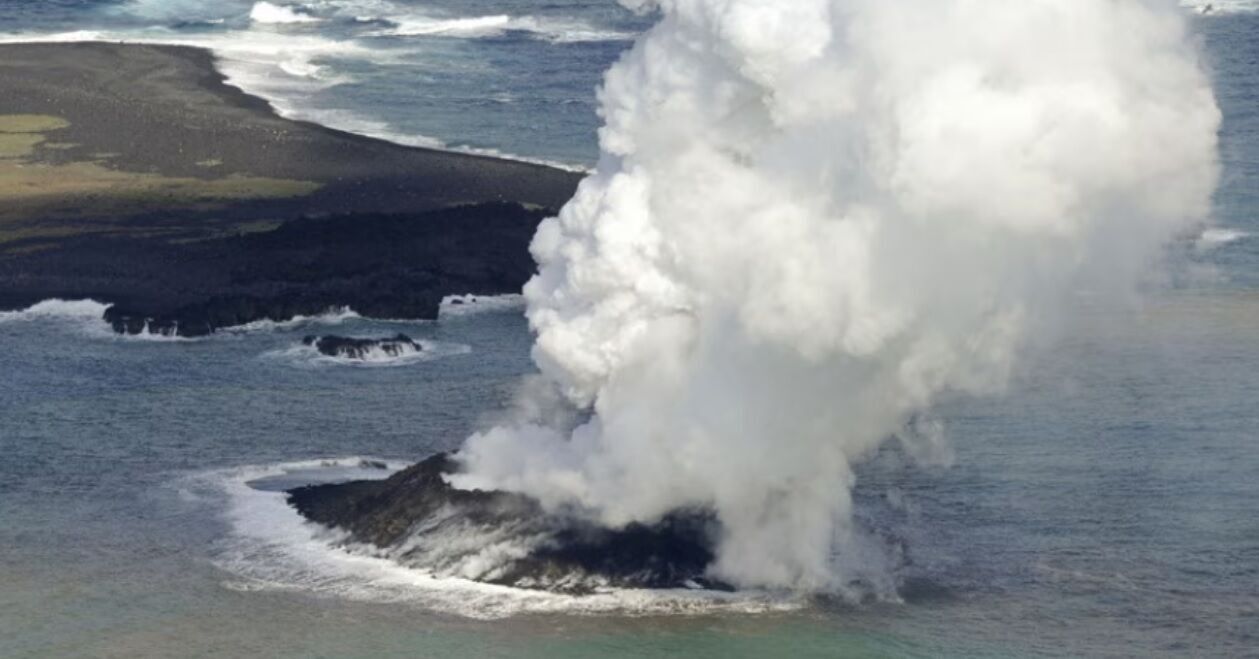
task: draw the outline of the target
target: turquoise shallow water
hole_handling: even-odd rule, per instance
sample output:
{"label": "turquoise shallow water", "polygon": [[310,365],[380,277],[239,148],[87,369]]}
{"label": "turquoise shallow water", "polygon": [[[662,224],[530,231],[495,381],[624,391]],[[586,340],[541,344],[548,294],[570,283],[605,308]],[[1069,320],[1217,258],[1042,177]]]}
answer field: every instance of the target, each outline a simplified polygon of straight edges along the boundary
{"label": "turquoise shallow water", "polygon": [[[0,656],[895,656],[1256,656],[1259,645],[1259,480],[1259,243],[1255,218],[1259,205],[1259,16],[1242,12],[1200,20],[1225,116],[1217,229],[1178,244],[1172,287],[1127,310],[1079,308],[1069,334],[1027,364],[1009,395],[991,400],[947,400],[939,411],[955,454],[949,466],[918,466],[891,448],[860,469],[858,514],[905,551],[900,602],[853,604],[816,599],[691,606],[684,616],[669,602],[522,601],[520,597],[409,580],[378,565],[346,559],[294,533],[282,505],[241,485],[293,462],[363,456],[405,463],[455,446],[507,404],[520,375],[530,372],[529,335],[517,307],[448,317],[434,324],[390,324],[345,317],[239,332],[191,343],[124,340],[105,333],[92,306],[48,306],[43,313],[0,317]],[[82,30],[155,31],[207,39],[321,37],[313,62],[354,82],[271,92],[305,110],[341,109],[408,136],[580,163],[593,154],[593,84],[626,42],[612,36],[563,44],[526,29],[465,36],[354,36],[375,28],[332,21],[301,33],[246,22],[251,3],[0,2],[0,27],[40,35]],[[394,367],[360,368],[321,361],[296,348],[303,334],[324,330],[356,334],[404,331],[429,343],[437,357]],[[642,23],[601,2],[407,3],[410,14],[529,15],[633,32]],[[361,40],[369,50],[329,55],[326,43]],[[483,89],[505,90],[516,100],[487,103]],[[390,48],[406,52],[402,62],[376,65]],[[559,96],[573,99],[571,115],[552,111]],[[526,73],[552,83],[522,85]],[[494,128],[510,113],[516,128]]]}

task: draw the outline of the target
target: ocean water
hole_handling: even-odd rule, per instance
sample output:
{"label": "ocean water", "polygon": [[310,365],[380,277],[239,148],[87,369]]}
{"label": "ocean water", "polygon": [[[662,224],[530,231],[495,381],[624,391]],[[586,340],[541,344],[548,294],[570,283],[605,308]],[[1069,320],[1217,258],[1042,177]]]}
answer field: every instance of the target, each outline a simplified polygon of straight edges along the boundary
{"label": "ocean water", "polygon": [[[507,405],[521,376],[531,372],[530,337],[516,299],[450,307],[436,323],[393,323],[361,319],[348,311],[282,324],[259,324],[196,342],[111,335],[93,302],[50,302],[0,318],[0,656],[538,656],[815,656],[820,657],[1259,656],[1259,297],[1259,18],[1246,3],[1224,3],[1195,22],[1212,66],[1225,121],[1221,137],[1224,171],[1213,225],[1187,236],[1169,252],[1169,276],[1128,308],[1099,308],[1082,299],[1066,336],[1030,360],[1005,397],[949,400],[940,407],[952,456],[919,464],[890,447],[859,470],[858,515],[904,553],[894,563],[902,601],[856,603],[765,592],[713,598],[687,593],[617,593],[576,599],[431,579],[361,553],[340,552],[285,508],[278,488],[314,480],[382,476],[374,461],[394,467],[455,447]],[[290,114],[397,139],[589,166],[595,152],[594,88],[602,71],[649,22],[604,1],[308,2],[288,11],[232,1],[0,2],[0,30],[15,39],[119,38],[201,44],[218,49],[233,80]],[[389,335],[402,331],[424,343],[423,357],[362,366],[320,357],[299,344],[307,333]]]}
{"label": "ocean water", "polygon": [[595,94],[602,73],[651,21],[651,16],[637,16],[609,0],[317,0],[301,4],[244,0],[60,0],[56,2],[0,0],[0,40],[102,40],[184,44],[214,48],[231,83],[269,99],[282,114],[413,145],[438,146],[498,154],[580,168],[592,166],[597,156]]}

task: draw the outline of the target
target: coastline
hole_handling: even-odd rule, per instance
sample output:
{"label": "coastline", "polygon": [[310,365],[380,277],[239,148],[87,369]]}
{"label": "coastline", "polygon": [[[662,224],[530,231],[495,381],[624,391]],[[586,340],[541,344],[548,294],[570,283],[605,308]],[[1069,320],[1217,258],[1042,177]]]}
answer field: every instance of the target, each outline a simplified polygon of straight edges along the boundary
{"label": "coastline", "polygon": [[[269,102],[228,84],[211,51],[194,47],[85,43],[0,44],[0,309],[19,309],[49,298],[91,298],[115,304],[116,330],[133,331],[137,324],[180,334],[210,332],[226,321],[276,320],[351,305],[361,313],[399,318],[430,318],[444,295],[515,293],[533,272],[526,248],[538,221],[570,197],[581,175],[532,163],[399,144],[279,116]],[[319,244],[315,235],[341,235],[341,245]],[[206,312],[211,299],[232,313]],[[196,278],[185,271],[189,262],[203,264]],[[277,271],[279,261],[302,273]],[[431,247],[460,244],[462,252]]]}

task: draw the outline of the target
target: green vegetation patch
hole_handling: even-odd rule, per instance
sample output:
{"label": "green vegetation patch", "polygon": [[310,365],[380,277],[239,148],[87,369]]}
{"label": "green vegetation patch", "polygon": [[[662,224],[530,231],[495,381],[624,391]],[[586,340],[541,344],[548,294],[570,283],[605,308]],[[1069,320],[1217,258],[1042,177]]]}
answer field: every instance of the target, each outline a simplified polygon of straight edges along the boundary
{"label": "green vegetation patch", "polygon": [[28,157],[33,154],[35,148],[46,139],[43,135],[36,133],[6,133],[0,132],[0,159],[9,160]]}
{"label": "green vegetation patch", "polygon": [[70,126],[69,122],[59,117],[48,115],[0,115],[0,133],[19,134],[42,133],[66,128]]}
{"label": "green vegetation patch", "polygon": [[[99,161],[84,161],[54,164],[32,162],[30,158],[45,139],[45,132],[67,128],[70,123],[58,117],[42,115],[0,115],[0,244],[35,238],[55,239],[75,234],[126,230],[111,223],[108,218],[163,209],[210,210],[237,201],[299,197],[312,193],[322,186],[316,182],[234,174],[209,179],[163,175],[159,173],[131,172],[112,168]],[[218,166],[217,160],[200,163],[207,167]],[[74,148],[69,144],[50,144],[55,148]]]}

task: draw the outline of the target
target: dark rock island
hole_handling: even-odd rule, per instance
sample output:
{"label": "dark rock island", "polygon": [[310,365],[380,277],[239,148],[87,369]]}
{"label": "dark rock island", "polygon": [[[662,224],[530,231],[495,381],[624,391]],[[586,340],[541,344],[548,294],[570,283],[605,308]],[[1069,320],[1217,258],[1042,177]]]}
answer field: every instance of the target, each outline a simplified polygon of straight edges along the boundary
{"label": "dark rock island", "polygon": [[662,588],[729,589],[726,585],[708,579],[704,574],[712,559],[716,522],[705,512],[678,511],[651,525],[635,524],[619,529],[608,529],[572,516],[546,514],[534,500],[510,493],[455,490],[442,477],[458,468],[449,455],[439,454],[385,479],[303,487],[289,491],[289,501],[306,519],[347,532],[351,541],[371,545],[398,562],[445,576],[457,576],[501,585],[582,594],[604,587],[658,589]]}
{"label": "dark rock island", "polygon": [[48,298],[92,299],[111,304],[106,318],[119,333],[153,332],[194,336],[257,320],[285,320],[347,306],[368,317],[432,319],[444,295],[516,293],[535,269],[526,249],[539,221],[571,197],[579,177],[573,173],[526,163],[403,146],[278,117],[267,103],[224,84],[210,53],[192,48],[86,43],[0,45],[0,310],[21,309]]}
{"label": "dark rock island", "polygon": [[395,358],[422,352],[423,347],[407,335],[400,333],[393,337],[378,339],[331,336],[306,336],[302,344],[313,347],[323,355],[354,360],[368,360],[377,355],[388,358]]}

